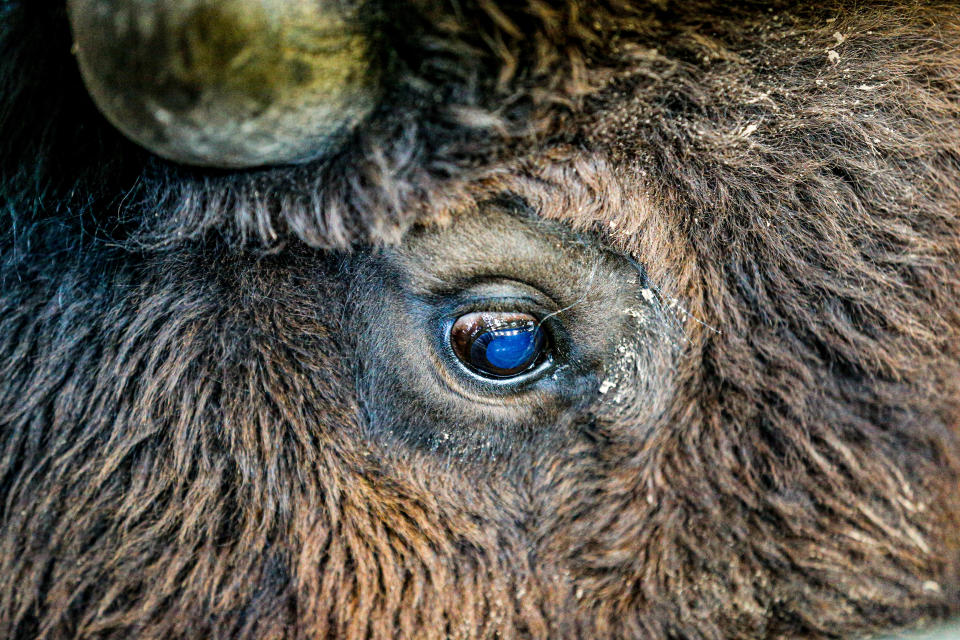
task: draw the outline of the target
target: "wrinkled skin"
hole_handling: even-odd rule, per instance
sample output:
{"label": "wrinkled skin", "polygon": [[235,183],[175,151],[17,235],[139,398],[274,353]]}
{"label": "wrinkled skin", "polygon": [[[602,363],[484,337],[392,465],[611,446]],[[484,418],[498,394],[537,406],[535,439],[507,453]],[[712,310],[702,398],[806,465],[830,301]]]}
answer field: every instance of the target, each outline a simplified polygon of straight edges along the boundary
{"label": "wrinkled skin", "polygon": [[[382,101],[338,154],[302,165],[230,172],[176,166],[129,143],[96,111],[81,82],[62,5],[39,0],[0,4],[0,380],[0,636],[7,638],[846,638],[946,617],[960,610],[958,560],[960,381],[960,28],[955,5],[666,5],[612,1],[585,7],[566,3],[389,3],[374,23],[393,81],[384,85]],[[487,309],[533,313],[550,332],[553,362],[521,384],[491,383],[469,373],[447,347],[446,328],[459,314]]]}

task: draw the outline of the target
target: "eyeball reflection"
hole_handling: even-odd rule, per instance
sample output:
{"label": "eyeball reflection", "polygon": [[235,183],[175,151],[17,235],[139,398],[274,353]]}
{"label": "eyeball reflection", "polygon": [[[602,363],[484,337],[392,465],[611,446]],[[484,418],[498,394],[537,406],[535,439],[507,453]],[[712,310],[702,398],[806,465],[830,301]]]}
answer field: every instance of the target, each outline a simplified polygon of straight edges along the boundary
{"label": "eyeball reflection", "polygon": [[502,379],[518,376],[534,368],[543,360],[548,344],[547,336],[535,317],[525,313],[507,312],[473,312],[460,317],[454,323],[450,332],[450,342],[455,354],[468,368],[485,377]]}

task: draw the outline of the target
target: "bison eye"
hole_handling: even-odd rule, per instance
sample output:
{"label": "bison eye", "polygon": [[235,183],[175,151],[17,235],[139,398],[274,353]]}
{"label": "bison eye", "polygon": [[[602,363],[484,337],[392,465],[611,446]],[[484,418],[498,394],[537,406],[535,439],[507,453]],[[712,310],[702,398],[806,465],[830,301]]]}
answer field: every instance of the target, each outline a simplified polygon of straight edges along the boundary
{"label": "bison eye", "polygon": [[450,344],[458,359],[470,370],[484,377],[499,379],[516,377],[536,368],[548,359],[549,341],[545,331],[536,318],[526,313],[504,312],[472,312],[459,317],[450,328]]}

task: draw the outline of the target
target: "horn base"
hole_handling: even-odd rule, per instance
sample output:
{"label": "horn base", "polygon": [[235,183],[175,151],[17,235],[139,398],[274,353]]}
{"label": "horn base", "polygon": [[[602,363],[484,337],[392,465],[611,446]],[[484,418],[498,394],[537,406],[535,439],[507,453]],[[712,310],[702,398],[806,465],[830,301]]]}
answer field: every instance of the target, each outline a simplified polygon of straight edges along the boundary
{"label": "horn base", "polygon": [[307,161],[331,152],[376,103],[378,79],[370,61],[369,46],[353,15],[341,4],[312,0],[241,0],[158,2],[143,0],[70,0],[68,4],[79,66],[90,95],[106,118],[131,140],[168,159],[185,164],[236,169]]}

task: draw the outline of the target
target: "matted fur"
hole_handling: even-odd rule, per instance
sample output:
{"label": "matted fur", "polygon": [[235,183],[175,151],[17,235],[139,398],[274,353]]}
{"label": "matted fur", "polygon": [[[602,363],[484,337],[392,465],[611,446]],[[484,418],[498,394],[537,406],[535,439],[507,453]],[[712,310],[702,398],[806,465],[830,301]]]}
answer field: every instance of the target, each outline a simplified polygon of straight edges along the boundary
{"label": "matted fur", "polygon": [[[960,24],[952,3],[749,3],[541,2],[384,3],[379,24],[395,75],[384,107],[343,153],[326,164],[234,174],[203,173],[167,166],[118,138],[85,100],[57,2],[0,3],[0,203],[4,217],[0,317],[0,633],[11,638],[710,638],[839,637],[941,617],[958,610],[958,430],[960,405]],[[412,225],[454,224],[480,201],[504,192],[520,197],[541,215],[587,232],[644,264],[661,297],[676,303],[687,336],[666,407],[643,445],[624,435],[640,393],[616,405],[597,398],[595,446],[544,456],[519,478],[414,450],[387,451],[363,438],[363,415],[356,405],[351,328],[339,247],[399,240]]]}

